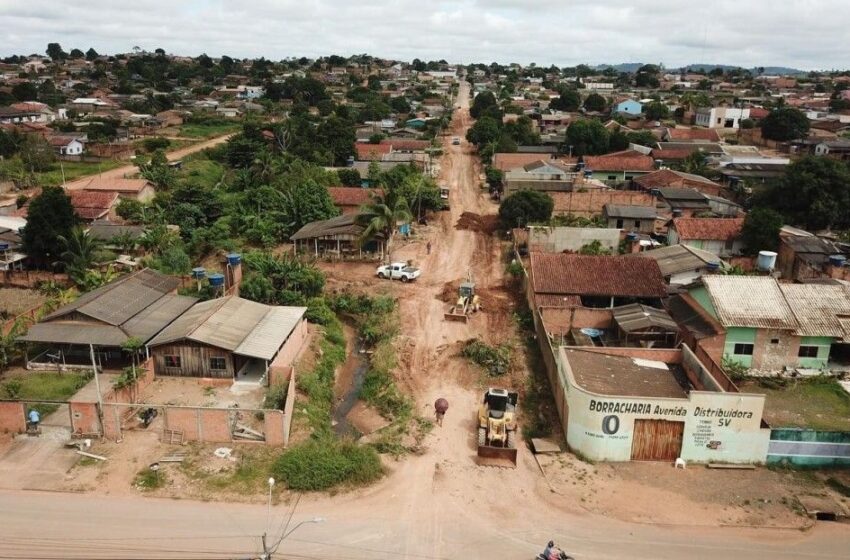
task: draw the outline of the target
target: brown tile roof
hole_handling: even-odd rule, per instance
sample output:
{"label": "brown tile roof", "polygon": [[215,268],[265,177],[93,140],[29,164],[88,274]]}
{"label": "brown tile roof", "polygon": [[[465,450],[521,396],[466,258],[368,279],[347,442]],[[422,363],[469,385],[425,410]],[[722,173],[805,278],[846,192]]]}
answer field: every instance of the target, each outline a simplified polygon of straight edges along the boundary
{"label": "brown tile roof", "polygon": [[572,254],[554,254],[531,252],[532,285],[535,293],[573,295],[587,295],[637,297],[665,297],[666,287],[657,262],[651,259],[636,259],[623,256],[595,256]]}
{"label": "brown tile roof", "polygon": [[496,153],[493,158],[493,167],[504,172],[521,167],[534,162],[541,160],[541,154],[537,153]]}
{"label": "brown tile roof", "polygon": [[744,222],[744,218],[674,218],[673,225],[679,237],[683,240],[713,240],[730,241],[736,239],[740,234]]}
{"label": "brown tile roof", "polygon": [[91,191],[104,191],[129,192],[138,193],[148,186],[153,186],[150,182],[145,179],[135,179],[117,178],[111,179],[93,178],[84,188],[84,190]]}
{"label": "brown tile roof", "polygon": [[694,148],[676,149],[653,149],[651,153],[651,157],[665,161],[672,161],[683,160],[698,150],[698,144],[694,144]]}
{"label": "brown tile roof", "polygon": [[720,185],[702,176],[677,171],[668,169],[663,169],[633,179],[635,183],[646,189],[669,187],[692,187],[698,190],[701,188],[709,190],[713,195],[720,191]]}
{"label": "brown tile roof", "polygon": [[[78,190],[66,191],[75,212],[81,219],[89,221],[98,219],[104,217],[118,200],[118,193],[114,192],[101,192]],[[15,216],[24,217],[28,216],[28,203],[13,213]]]}
{"label": "brown tile roof", "polygon": [[378,189],[372,189],[356,187],[330,187],[328,190],[335,206],[360,206],[368,203],[372,200],[373,196],[379,196],[383,193]]}
{"label": "brown tile roof", "polygon": [[426,140],[408,139],[398,139],[392,138],[381,143],[391,145],[393,151],[423,151],[430,146],[430,142]]}
{"label": "brown tile roof", "polygon": [[355,147],[357,154],[357,158],[360,160],[380,160],[381,156],[389,154],[392,148],[390,144],[355,143]]}
{"label": "brown tile roof", "polygon": [[699,128],[692,128],[688,129],[678,128],[668,128],[667,131],[670,139],[678,141],[687,141],[700,140],[712,142],[720,142],[720,137],[717,131],[713,129]]}
{"label": "brown tile roof", "polygon": [[654,168],[654,161],[652,157],[630,150],[618,152],[600,156],[585,156],[584,159],[587,169],[595,171],[652,171]]}

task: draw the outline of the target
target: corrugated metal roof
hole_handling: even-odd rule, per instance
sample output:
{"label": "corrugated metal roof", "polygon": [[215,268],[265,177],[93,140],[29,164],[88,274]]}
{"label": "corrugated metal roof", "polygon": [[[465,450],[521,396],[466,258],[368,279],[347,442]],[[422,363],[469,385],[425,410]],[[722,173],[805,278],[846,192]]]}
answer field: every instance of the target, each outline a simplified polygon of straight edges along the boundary
{"label": "corrugated metal roof", "polygon": [[198,301],[195,297],[167,294],[122,325],[122,329],[130,336],[146,341],[166,327],[184,312],[193,306]]}
{"label": "corrugated metal roof", "polygon": [[739,276],[704,276],[703,281],[717,313],[720,323],[727,327],[740,327],[786,329],[793,330],[797,328],[797,321],[775,279],[771,277]]}
{"label": "corrugated metal roof", "polygon": [[163,275],[151,270],[146,269],[128,277],[123,281],[115,282],[111,290],[78,308],[79,312],[112,325],[119,325],[127,321],[163,296],[176,288],[180,284],[178,279]]}
{"label": "corrugated metal roof", "polygon": [[272,358],[306,312],[306,307],[288,307],[270,306],[232,296],[200,303],[191,308],[166,328],[149,343],[151,347],[186,339],[224,349],[245,356],[268,360]]}
{"label": "corrugated metal roof", "polygon": [[658,264],[662,274],[665,277],[680,273],[704,268],[708,262],[721,262],[718,256],[710,252],[680,244],[645,251],[627,254],[631,256],[649,258],[654,259]]}
{"label": "corrugated metal roof", "polygon": [[236,349],[235,353],[246,356],[267,360],[271,360],[306,313],[307,307],[272,307]]}
{"label": "corrugated metal roof", "polygon": [[615,307],[612,310],[614,320],[623,331],[627,333],[649,328],[654,328],[663,330],[667,332],[675,332],[679,329],[677,325],[666,311],[648,306],[637,304],[631,304],[623,306]]}
{"label": "corrugated metal roof", "polygon": [[850,292],[845,286],[837,285],[811,284],[780,284],[780,288],[799,324],[795,332],[800,336],[814,336],[842,338],[847,334],[839,319],[838,315],[850,315]]}
{"label": "corrugated metal roof", "polygon": [[25,335],[21,336],[18,340],[26,342],[33,342],[53,344],[93,344],[99,346],[121,346],[129,337],[117,326],[98,324],[93,323],[53,321],[54,322],[38,323],[32,326]]}

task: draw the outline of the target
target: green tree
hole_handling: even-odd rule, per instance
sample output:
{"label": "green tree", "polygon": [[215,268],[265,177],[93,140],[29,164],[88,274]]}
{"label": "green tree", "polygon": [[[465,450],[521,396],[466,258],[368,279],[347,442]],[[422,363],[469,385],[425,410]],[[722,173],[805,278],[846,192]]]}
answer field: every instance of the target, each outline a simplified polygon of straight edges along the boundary
{"label": "green tree", "polygon": [[581,103],[581,99],[579,93],[574,89],[566,86],[562,86],[558,89],[559,93],[559,97],[552,99],[549,104],[549,108],[555,110],[572,112],[577,111]]}
{"label": "green tree", "polygon": [[11,90],[12,96],[18,101],[34,101],[38,99],[38,87],[32,82],[26,81],[14,85]]}
{"label": "green tree", "polygon": [[59,43],[48,43],[46,53],[53,61],[63,60],[67,58],[67,55]]}
{"label": "green tree", "polygon": [[386,256],[390,258],[393,238],[399,223],[409,223],[413,218],[406,200],[399,197],[394,201],[379,197],[375,197],[374,202],[361,208],[356,220],[364,228],[358,241],[362,245],[379,238],[384,240],[386,251]]}
{"label": "green tree", "polygon": [[45,264],[59,257],[63,249],[60,238],[70,236],[73,228],[77,223],[77,218],[70,200],[61,187],[44,187],[39,195],[33,198],[28,208],[27,223],[21,233],[23,249],[28,256],[40,264]]}
{"label": "green tree", "polygon": [[69,54],[69,58],[74,59],[80,59],[84,58],[85,54],[80,49],[76,48],[73,48]]}
{"label": "green tree", "polygon": [[100,241],[94,238],[83,228],[76,226],[71,231],[70,235],[58,237],[63,249],[61,257],[65,264],[65,269],[72,281],[79,286],[84,286],[86,274],[96,263],[96,255],[103,245]]}
{"label": "green tree", "polygon": [[583,105],[586,110],[594,112],[600,112],[604,111],[607,105],[607,102],[604,97],[597,93],[591,93],[584,101]]}
{"label": "green tree", "polygon": [[93,61],[98,58],[99,55],[95,49],[91,48],[89,48],[86,52],[85,56],[87,61]]}
{"label": "green tree", "polygon": [[746,215],[741,233],[741,239],[748,254],[754,255],[763,250],[775,251],[779,245],[779,232],[784,223],[782,215],[769,208],[759,207],[753,209]]}
{"label": "green tree", "polygon": [[545,222],[550,219],[554,206],[554,200],[547,194],[542,192],[529,190],[522,190],[512,194],[503,200],[499,209],[499,217],[505,228],[524,227],[533,222]]}
{"label": "green tree", "polygon": [[580,248],[578,252],[582,255],[605,256],[613,254],[611,250],[607,248],[605,248],[599,240],[593,240],[593,241],[582,246]]}
{"label": "green tree", "polygon": [[358,170],[353,168],[346,168],[337,170],[337,174],[342,185],[353,187],[360,187],[362,179]]}
{"label": "green tree", "polygon": [[473,118],[477,119],[485,114],[489,114],[496,118],[501,118],[501,111],[499,107],[498,101],[492,92],[487,91],[477,94],[470,108],[470,114]]}
{"label": "green tree", "polygon": [[763,137],[771,140],[783,142],[803,138],[807,135],[810,127],[809,121],[805,114],[799,110],[791,107],[784,107],[773,111],[761,121],[761,128]]}
{"label": "green tree", "polygon": [[593,155],[597,155],[607,153],[609,149],[609,132],[599,121],[583,119],[571,123],[567,130],[566,137],[566,142],[567,146],[572,146],[572,152],[574,156]]}
{"label": "green tree", "polygon": [[647,120],[660,120],[669,118],[670,112],[667,105],[659,101],[653,101],[643,106],[643,111]]}
{"label": "green tree", "polygon": [[850,213],[846,212],[850,205],[850,169],[846,163],[824,157],[806,157],[788,166],[784,176],[773,188],[769,189],[760,203],[781,212],[791,224],[814,230],[829,228],[844,229],[850,228]]}
{"label": "green tree", "polygon": [[642,88],[657,88],[661,85],[659,79],[660,69],[657,65],[648,64],[642,66],[637,70],[635,78],[635,86]]}
{"label": "green tree", "polygon": [[500,122],[489,116],[483,116],[475,122],[475,124],[467,131],[466,138],[468,141],[480,147],[487,144],[493,143],[498,141],[502,134]]}

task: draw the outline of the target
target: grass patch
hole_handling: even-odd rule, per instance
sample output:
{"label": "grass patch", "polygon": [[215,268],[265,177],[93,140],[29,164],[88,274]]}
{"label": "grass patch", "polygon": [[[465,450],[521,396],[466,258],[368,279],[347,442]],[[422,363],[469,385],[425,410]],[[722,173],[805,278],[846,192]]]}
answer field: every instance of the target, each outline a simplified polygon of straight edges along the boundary
{"label": "grass patch", "polygon": [[280,455],[278,451],[274,449],[260,446],[240,449],[238,459],[231,470],[229,467],[212,471],[201,466],[201,458],[199,452],[209,453],[209,449],[195,445],[194,453],[180,464],[180,470],[190,479],[202,483],[207,489],[215,491],[230,491],[247,495],[261,493],[267,491],[267,480],[271,472],[273,463]]}
{"label": "grass patch", "polygon": [[461,352],[463,356],[469,359],[474,363],[485,370],[490,377],[497,377],[508,373],[510,366],[510,360],[511,352],[510,347],[504,345],[500,345],[496,347],[490,346],[476,339],[472,339],[465,344]]}
{"label": "grass patch", "polygon": [[344,362],[346,346],[341,324],[335,316],[330,323],[324,326],[324,337],[320,345],[321,356],[312,370],[299,376],[298,386],[308,398],[307,402],[298,407],[305,409],[308,422],[313,431],[314,437],[327,437],[332,435],[331,424],[331,417],[333,401],[333,389],[336,368]]}
{"label": "grass patch", "polygon": [[136,488],[142,491],[152,491],[164,487],[168,481],[168,477],[166,473],[161,470],[154,471],[147,467],[137,473],[133,483]]}
{"label": "grass patch", "polygon": [[[30,372],[8,377],[0,384],[0,398],[7,399],[59,401],[66,401],[86,384],[91,378],[91,374],[75,372],[62,373],[52,372]],[[34,404],[29,407],[36,410],[43,416],[50,414],[58,409],[58,405],[52,404]]]}
{"label": "grass patch", "polygon": [[241,129],[241,123],[233,123],[199,124],[188,123],[179,127],[179,136],[190,138],[206,139],[235,132]]}
{"label": "grass patch", "polygon": [[741,391],[746,392],[761,393],[766,395],[765,406],[765,418],[775,428],[785,427],[802,428],[829,431],[850,431],[850,395],[838,383],[834,378],[823,376],[804,379],[791,379],[769,378],[749,380],[742,384]]}
{"label": "grass patch", "polygon": [[35,179],[37,184],[43,186],[57,186],[62,184],[63,180],[63,168],[65,181],[69,182],[84,176],[94,175],[129,164],[131,162],[110,160],[105,160],[100,162],[78,162],[68,161],[62,162],[62,166],[58,163],[53,164],[50,170],[35,173]]}
{"label": "grass patch", "polygon": [[290,489],[302,491],[313,491],[326,490],[342,484],[359,485],[370,483],[380,478],[383,473],[379,457],[374,448],[366,446],[359,446],[350,442],[326,439],[321,441],[311,441],[290,450],[277,459],[272,468],[272,475],[285,482]]}

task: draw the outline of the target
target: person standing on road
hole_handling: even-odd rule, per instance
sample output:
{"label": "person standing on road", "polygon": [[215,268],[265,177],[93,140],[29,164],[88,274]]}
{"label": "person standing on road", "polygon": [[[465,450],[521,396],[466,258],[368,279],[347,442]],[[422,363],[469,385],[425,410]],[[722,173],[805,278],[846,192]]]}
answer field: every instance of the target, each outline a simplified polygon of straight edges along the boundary
{"label": "person standing on road", "polygon": [[442,426],[443,418],[449,406],[448,401],[443,398],[439,398],[435,401],[434,408],[435,406],[436,423],[440,426]]}
{"label": "person standing on road", "polygon": [[30,409],[28,416],[30,426],[33,431],[37,431],[40,421],[40,416],[37,410],[33,409]]}
{"label": "person standing on road", "polygon": [[427,253],[429,256],[431,253],[432,245],[430,240],[429,240],[426,245]]}

